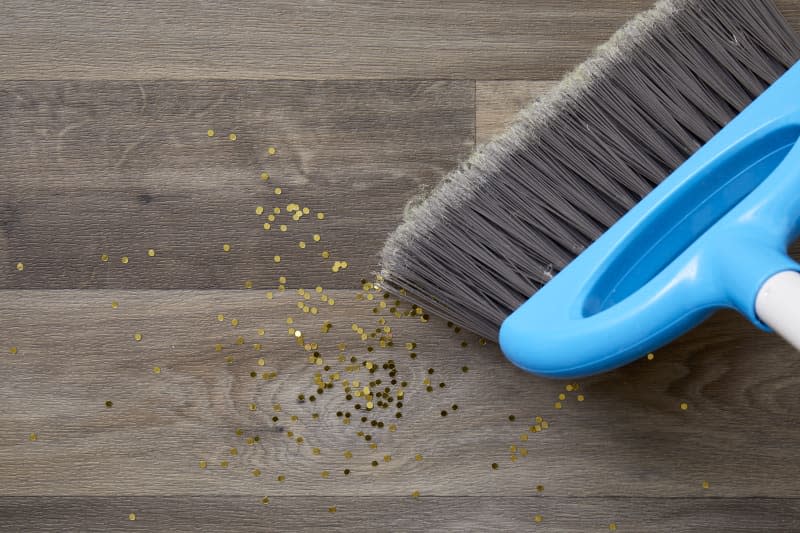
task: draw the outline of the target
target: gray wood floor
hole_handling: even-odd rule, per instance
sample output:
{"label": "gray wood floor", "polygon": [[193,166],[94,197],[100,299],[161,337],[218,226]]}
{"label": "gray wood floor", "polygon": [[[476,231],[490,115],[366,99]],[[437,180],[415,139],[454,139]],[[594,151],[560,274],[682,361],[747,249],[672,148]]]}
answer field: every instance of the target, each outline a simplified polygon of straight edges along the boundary
{"label": "gray wood floor", "polygon": [[[71,5],[6,1],[0,19],[0,266],[0,375],[0,530],[304,530],[759,531],[800,531],[800,415],[800,357],[781,342],[726,312],[654,356],[611,374],[575,383],[551,382],[522,373],[505,361],[497,349],[432,317],[401,316],[408,308],[362,287],[371,278],[383,240],[400,219],[404,204],[501,128],[524,102],[541,93],[633,14],[651,5],[647,0],[542,0],[409,2],[289,1],[193,3],[174,0],[146,5],[115,1]],[[367,412],[364,386],[393,398]],[[782,11],[800,30],[800,4],[780,0]],[[299,221],[286,211],[292,203],[310,209]],[[317,380],[333,383],[319,394]]]}

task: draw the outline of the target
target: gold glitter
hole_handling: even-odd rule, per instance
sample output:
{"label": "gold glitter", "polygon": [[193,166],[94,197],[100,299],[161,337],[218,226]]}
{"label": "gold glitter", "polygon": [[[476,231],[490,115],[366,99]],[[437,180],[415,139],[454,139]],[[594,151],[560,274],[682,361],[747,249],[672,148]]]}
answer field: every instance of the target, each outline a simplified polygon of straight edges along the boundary
{"label": "gold glitter", "polygon": [[215,351],[217,352],[221,352],[223,348],[223,346],[221,343],[217,343],[216,345],[215,343]]}
{"label": "gold glitter", "polygon": [[106,254],[102,254],[100,258],[101,258],[101,261],[106,262],[110,261],[109,260],[109,256]]}
{"label": "gold glitter", "polygon": [[537,485],[536,490],[536,491],[540,493],[544,491],[544,486],[542,485]]}
{"label": "gold glitter", "polygon": [[224,321],[225,318],[223,314],[218,314],[217,316],[217,320],[220,322]]}
{"label": "gold glitter", "polygon": [[419,498],[420,494],[421,493],[417,490],[416,490],[412,492],[411,495],[414,498]]}
{"label": "gold glitter", "polygon": [[131,521],[135,521],[136,519],[136,515],[135,513],[131,513],[128,515],[128,519]]}
{"label": "gold glitter", "polygon": [[16,269],[19,271],[23,271],[25,267],[23,263],[22,262],[18,262],[16,265]]}
{"label": "gold glitter", "polygon": [[281,213],[281,209],[280,207],[276,207],[274,208],[273,209],[273,213],[276,215]]}
{"label": "gold glitter", "polygon": [[279,227],[279,230],[282,232],[286,232],[288,229],[287,225],[283,224],[282,223]]}
{"label": "gold glitter", "polygon": [[350,459],[354,456],[353,455],[351,451],[348,450],[343,453],[343,454],[346,459]]}
{"label": "gold glitter", "polygon": [[294,333],[294,336],[298,338],[302,336],[302,334],[300,330],[296,330]]}
{"label": "gold glitter", "polygon": [[267,218],[270,222],[274,222],[276,218],[274,214],[269,214]]}
{"label": "gold glitter", "polygon": [[500,466],[496,463],[492,463],[491,467],[493,470],[497,470],[499,467]]}
{"label": "gold glitter", "polygon": [[422,454],[419,454],[419,453],[415,455],[415,460],[418,461],[422,461],[423,459],[423,458]]}
{"label": "gold glitter", "polygon": [[579,394],[578,396],[577,394],[577,401],[582,402],[585,400],[585,396],[583,394]]}
{"label": "gold glitter", "polygon": [[233,456],[237,456],[238,454],[238,449],[236,448],[231,448],[229,451],[230,455]]}
{"label": "gold glitter", "polygon": [[617,524],[612,522],[612,523],[609,524],[609,531],[617,531]]}
{"label": "gold glitter", "polygon": [[139,342],[140,341],[141,341],[143,337],[141,333],[137,332],[135,332],[133,337],[135,341]]}
{"label": "gold glitter", "polygon": [[245,288],[248,289],[252,289],[253,287],[253,281],[251,280],[246,280],[244,284]]}
{"label": "gold glitter", "polygon": [[274,194],[277,195],[281,195],[282,193],[282,189],[280,187],[276,187],[274,190]]}
{"label": "gold glitter", "polygon": [[215,131],[212,129],[208,129],[207,132],[207,136],[209,137],[213,137],[215,135]]}
{"label": "gold glitter", "polygon": [[268,172],[262,172],[260,176],[261,180],[266,182],[267,181],[269,180],[269,176],[270,177]]}
{"label": "gold glitter", "polygon": [[128,256],[122,256],[121,259],[121,263],[123,264],[127,264],[129,263],[129,259]]}
{"label": "gold glitter", "polygon": [[252,470],[252,475],[255,477],[259,477],[261,474],[261,470],[259,469],[256,469]]}
{"label": "gold glitter", "polygon": [[321,212],[318,212],[316,216],[318,220],[323,220],[325,217],[325,213]]}
{"label": "gold glitter", "polygon": [[319,242],[321,240],[321,236],[318,234],[314,234],[313,237],[312,237],[315,242]]}
{"label": "gold glitter", "polygon": [[649,353],[647,356],[647,359],[650,361],[654,360],[655,356],[653,353]]}
{"label": "gold glitter", "polygon": [[549,427],[549,423],[547,421],[543,421],[541,424],[542,429],[548,429]]}
{"label": "gold glitter", "polygon": [[333,507],[329,507],[328,510],[331,513],[336,513],[336,509],[337,510],[335,506],[331,506]]}
{"label": "gold glitter", "polygon": [[280,482],[284,482],[285,480],[285,476],[283,475],[278,475],[277,477],[277,481]]}
{"label": "gold glitter", "polygon": [[684,402],[683,401],[680,405],[680,409],[686,411],[684,410],[688,410],[689,406],[688,403]]}
{"label": "gold glitter", "polygon": [[274,258],[273,257],[275,263],[280,263],[281,261],[281,256],[279,255],[275,255]]}
{"label": "gold glitter", "polygon": [[568,392],[572,392],[574,389],[573,385],[569,384],[565,386],[565,390]]}
{"label": "gold glitter", "polygon": [[161,367],[157,366],[153,367],[153,373],[156,374],[160,374],[161,372]]}
{"label": "gold glitter", "polygon": [[231,245],[227,243],[224,243],[223,246],[223,251],[226,252],[226,253],[231,251]]}
{"label": "gold glitter", "polygon": [[566,395],[563,393],[562,393],[558,395],[559,400],[566,400]]}
{"label": "gold glitter", "polygon": [[257,409],[257,405],[255,403],[251,403],[250,405],[249,403],[249,410],[252,411],[256,411]]}
{"label": "gold glitter", "polygon": [[554,404],[554,408],[557,409],[562,409],[562,404],[561,402],[557,402]]}
{"label": "gold glitter", "polygon": [[321,477],[325,479],[329,478],[329,471],[326,470],[321,472]]}
{"label": "gold glitter", "polygon": [[312,449],[312,454],[315,455],[320,455],[321,451],[320,448],[315,448],[317,447],[313,448]]}
{"label": "gold glitter", "polygon": [[263,497],[261,501],[263,505],[267,505],[269,502],[269,497],[265,496],[266,497]]}
{"label": "gold glitter", "polygon": [[304,215],[308,215],[310,213],[310,209],[308,207],[304,207],[302,208],[302,212]]}
{"label": "gold glitter", "polygon": [[200,460],[199,463],[199,467],[202,469],[206,469],[208,464],[206,460]]}
{"label": "gold glitter", "polygon": [[256,207],[255,212],[258,215],[262,215],[264,212],[264,207],[259,205],[259,206]]}
{"label": "gold glitter", "polygon": [[537,523],[541,523],[543,519],[543,516],[540,514],[536,514],[534,517],[534,521]]}
{"label": "gold glitter", "polygon": [[235,133],[231,133],[228,135],[228,139],[232,141],[236,141],[237,140],[237,136]]}
{"label": "gold glitter", "polygon": [[38,435],[35,433],[30,433],[29,437],[29,441],[34,442],[38,440]]}
{"label": "gold glitter", "polygon": [[117,309],[119,306],[119,302],[115,300],[112,300],[111,305],[112,309]]}
{"label": "gold glitter", "polygon": [[156,253],[155,249],[148,249],[147,251],[147,255],[150,257],[155,257],[156,255]]}
{"label": "gold glitter", "polygon": [[223,468],[227,468],[229,465],[229,461],[225,460],[221,460],[223,461],[220,461],[220,467]]}
{"label": "gold glitter", "polygon": [[330,257],[330,252],[326,250],[321,253],[321,256],[326,259]]}
{"label": "gold glitter", "polygon": [[105,402],[105,406],[108,408],[114,407],[113,406],[113,402],[109,400]]}
{"label": "gold glitter", "polygon": [[235,318],[233,319],[231,319],[231,323],[232,327],[237,327],[239,324],[239,320]]}
{"label": "gold glitter", "polygon": [[306,243],[304,241],[300,241],[298,244],[299,248],[304,249],[306,248]]}
{"label": "gold glitter", "polygon": [[268,299],[273,299],[273,293],[272,291],[268,291],[265,293],[265,297]]}
{"label": "gold glitter", "polygon": [[710,485],[710,483],[706,480],[705,479],[702,483],[702,488],[705,489],[709,489]]}
{"label": "gold glitter", "polygon": [[263,366],[265,365],[265,361],[264,358],[259,358],[257,362],[257,363],[259,366]]}
{"label": "gold glitter", "polygon": [[268,156],[269,155],[275,155],[277,151],[275,147],[271,146],[267,149]]}

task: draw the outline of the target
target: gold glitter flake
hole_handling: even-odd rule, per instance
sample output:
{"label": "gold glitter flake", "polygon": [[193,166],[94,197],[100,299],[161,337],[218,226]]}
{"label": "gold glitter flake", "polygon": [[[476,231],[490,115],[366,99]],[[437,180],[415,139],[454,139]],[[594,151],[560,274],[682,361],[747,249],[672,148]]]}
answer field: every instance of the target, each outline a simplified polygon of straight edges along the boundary
{"label": "gold glitter flake", "polygon": [[215,133],[216,132],[212,129],[208,129],[207,132],[207,136],[210,137],[214,137]]}
{"label": "gold glitter flake", "polygon": [[710,484],[707,480],[703,480],[705,481],[702,481],[702,488],[704,489],[708,489],[710,488]]}
{"label": "gold glitter flake", "polygon": [[610,532],[611,531],[613,532],[617,531],[617,524],[613,522],[611,523],[610,523],[608,527]]}
{"label": "gold glitter flake", "polygon": [[137,332],[135,333],[134,333],[133,337],[136,342],[138,342],[142,340],[143,336],[141,333]]}
{"label": "gold glitter flake", "polygon": [[277,149],[273,146],[270,146],[267,150],[267,154],[270,155],[274,155],[277,153]]}
{"label": "gold glitter flake", "polygon": [[264,207],[259,205],[259,206],[256,207],[255,211],[256,215],[262,215],[264,212]]}
{"label": "gold glitter flake", "polygon": [[147,252],[148,257],[155,257],[156,255],[156,250],[151,248],[152,249],[148,249]]}
{"label": "gold glitter flake", "polygon": [[112,309],[117,309],[119,306],[119,302],[115,300],[112,300],[111,305]]}
{"label": "gold glitter flake", "polygon": [[275,255],[273,259],[275,263],[280,263],[281,261],[281,256],[279,255]]}
{"label": "gold glitter flake", "polygon": [[206,469],[208,465],[207,461],[205,460],[200,460],[199,463],[199,468],[204,469]]}
{"label": "gold glitter flake", "polygon": [[109,400],[105,402],[106,409],[107,408],[112,408],[113,406],[113,402]]}
{"label": "gold glitter flake", "polygon": [[277,195],[281,195],[282,193],[282,188],[278,187],[274,188],[274,194]]}
{"label": "gold glitter flake", "polygon": [[689,406],[688,403],[684,402],[683,401],[680,405],[680,409],[685,411],[688,410]]}
{"label": "gold glitter flake", "polygon": [[543,520],[543,516],[540,514],[536,514],[534,517],[534,521],[537,523],[541,523]]}
{"label": "gold glitter flake", "polygon": [[160,375],[162,370],[160,366],[157,366],[153,367],[153,373],[158,375],[159,373]]}
{"label": "gold glitter flake", "polygon": [[129,257],[127,256],[122,256],[120,260],[122,264],[128,264],[129,262]]}
{"label": "gold glitter flake", "polygon": [[224,243],[223,246],[223,251],[227,253],[231,251],[232,248],[230,244],[228,243]]}
{"label": "gold glitter flake", "polygon": [[237,134],[235,133],[231,133],[228,135],[228,139],[231,141],[236,141],[237,139]]}
{"label": "gold glitter flake", "polygon": [[29,437],[29,441],[32,442],[36,442],[38,439],[38,435],[35,433],[30,433]]}
{"label": "gold glitter flake", "polygon": [[329,507],[328,510],[329,513],[336,513],[337,509],[335,506],[331,506],[333,507]]}
{"label": "gold glitter flake", "polygon": [[129,513],[128,517],[129,521],[135,521],[137,518],[136,514],[134,513]]}
{"label": "gold glitter flake", "polygon": [[22,262],[18,262],[16,265],[16,269],[19,271],[23,271],[25,267],[25,266]]}
{"label": "gold glitter flake", "polygon": [[269,180],[270,176],[268,172],[262,172],[260,176],[261,180],[266,182],[267,181]]}
{"label": "gold glitter flake", "polygon": [[100,257],[101,261],[104,262],[108,262],[110,258],[109,257],[107,254],[102,254]]}
{"label": "gold glitter flake", "polygon": [[265,496],[266,497],[263,497],[261,501],[263,505],[265,505],[269,504],[269,497]]}

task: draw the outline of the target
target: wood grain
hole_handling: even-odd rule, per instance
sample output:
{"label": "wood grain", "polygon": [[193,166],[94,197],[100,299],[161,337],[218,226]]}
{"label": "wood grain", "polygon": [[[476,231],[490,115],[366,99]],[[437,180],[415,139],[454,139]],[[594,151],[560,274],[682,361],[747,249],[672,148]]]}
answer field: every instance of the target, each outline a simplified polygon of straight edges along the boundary
{"label": "wood grain", "polygon": [[120,1],[74,5],[68,12],[56,4],[16,1],[6,2],[0,29],[0,78],[5,79],[310,79],[551,79],[559,77],[569,65],[582,61],[591,48],[601,43],[628,18],[651,5],[650,0],[626,0],[601,4],[588,0],[576,0],[566,3],[555,0],[514,0],[494,4],[479,0],[458,0],[439,5],[423,0],[414,0],[398,3],[381,0],[360,1],[344,0],[331,1],[207,2],[200,6],[184,0],[134,5]]}
{"label": "wood grain", "polygon": [[480,144],[485,143],[508,127],[520,110],[537,98],[544,96],[558,82],[554,81],[544,81],[508,80],[506,81],[477,81],[476,86],[476,142]]}
{"label": "wood grain", "polygon": [[[241,288],[248,278],[257,287],[275,287],[279,275],[294,271],[306,284],[356,288],[362,276],[375,268],[383,241],[398,223],[406,201],[426,184],[432,184],[470,152],[474,143],[474,82],[10,82],[0,83],[0,106],[5,118],[1,132],[0,173],[4,189],[0,205],[0,288]],[[287,215],[286,206],[293,201],[314,211],[298,223]],[[268,233],[261,227],[276,205],[284,210]],[[350,268],[331,277],[334,260],[347,260]],[[271,174],[268,184],[259,179],[263,170]],[[23,274],[13,267],[20,261],[27,265]],[[254,212],[259,204],[268,210],[260,217]],[[223,253],[224,242],[233,245],[232,253]],[[319,256],[325,249],[333,254],[328,261]],[[99,261],[102,253],[111,256],[108,265]],[[131,257],[128,266],[119,263],[123,254]],[[147,258],[148,248],[156,249],[157,258]],[[270,145],[278,149],[274,157],[266,154]],[[301,239],[310,245],[304,251],[297,247]],[[327,216],[322,222],[315,218],[319,210]],[[321,242],[313,243],[313,233],[321,234]],[[289,227],[285,234],[278,230],[283,222]],[[235,131],[235,143],[226,137]],[[272,262],[280,254],[282,264]]]}
{"label": "wood grain", "polygon": [[[0,391],[0,404],[6,406],[0,424],[0,481],[4,495],[79,496],[261,494],[290,495],[334,493],[357,497],[368,483],[371,496],[404,496],[417,489],[436,496],[535,495],[534,486],[544,484],[547,495],[566,497],[800,497],[799,470],[792,443],[800,440],[798,417],[800,359],[778,339],[755,331],[734,315],[722,315],[647,361],[580,383],[583,403],[561,383],[529,376],[510,365],[492,345],[483,346],[438,322],[388,316],[396,346],[371,352],[350,328],[353,322],[370,331],[377,325],[371,302],[357,302],[354,291],[331,291],[336,303],[314,316],[296,311],[297,292],[286,291],[271,301],[252,291],[7,291],[2,292],[7,311],[0,317],[0,371],[10,378]],[[353,373],[335,359],[341,342],[347,343],[346,356],[381,363],[394,359],[400,380],[408,381],[401,419],[392,418],[397,409],[375,409],[383,430],[359,422],[358,398],[346,402],[340,383],[311,402],[315,372],[341,372],[341,379],[390,381],[384,369],[370,375],[362,365]],[[317,342],[329,371],[307,361],[308,353],[288,336],[286,317],[292,316],[308,342]],[[539,415],[552,425],[546,432],[529,432]],[[510,460],[512,445],[528,449],[528,456]],[[336,411],[352,411],[353,423],[344,427]],[[361,429],[372,435],[377,451],[355,433]],[[405,342],[416,342],[417,359],[411,360]],[[278,379],[261,380],[262,371],[278,371]],[[560,392],[568,395],[561,410],[554,407]],[[319,333],[325,319],[334,325],[328,334]],[[262,441],[249,447],[244,440],[256,434]],[[435,391],[426,392],[423,379],[430,378]]]}
{"label": "wood grain", "polygon": [[[729,498],[624,498],[571,498],[524,496],[488,497],[378,497],[366,495],[352,496],[273,496],[267,506],[260,505],[260,498],[228,496],[193,497],[187,496],[161,497],[34,497],[26,498],[0,497],[0,514],[5,518],[0,525],[0,531],[29,531],[33,523],[52,530],[111,531],[156,531],[168,523],[171,531],[229,531],[234,523],[236,531],[262,531],[266,528],[277,531],[313,530],[360,532],[388,529],[395,531],[492,531],[496,530],[577,533],[609,531],[610,524],[615,524],[618,531],[692,533],[725,524],[725,531],[732,533],[757,531],[765,533],[795,531],[799,526],[800,503],[795,499]],[[136,516],[135,523],[128,520],[132,511]],[[534,522],[537,514],[542,515],[541,523]],[[329,507],[336,507],[335,514],[328,511]]]}

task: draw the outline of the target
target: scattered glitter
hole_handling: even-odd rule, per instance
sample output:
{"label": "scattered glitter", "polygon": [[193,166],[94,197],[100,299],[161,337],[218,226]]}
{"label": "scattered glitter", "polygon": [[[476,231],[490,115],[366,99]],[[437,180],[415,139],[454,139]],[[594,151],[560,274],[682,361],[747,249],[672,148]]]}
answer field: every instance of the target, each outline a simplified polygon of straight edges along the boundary
{"label": "scattered glitter", "polygon": [[235,318],[231,319],[231,326],[233,327],[237,327],[239,324],[239,320]]}
{"label": "scattered glitter", "polygon": [[585,400],[585,396],[583,394],[579,394],[578,396],[577,394],[577,401],[579,402],[583,402]]}
{"label": "scattered glitter", "polygon": [[509,415],[508,418],[508,420],[512,422],[515,421],[515,415]]}
{"label": "scattered glitter", "polygon": [[336,513],[337,510],[335,506],[331,507],[329,507],[328,510],[331,513]]}
{"label": "scattered glitter", "polygon": [[156,253],[155,249],[148,249],[147,251],[147,255],[150,257],[155,257],[156,255]]}
{"label": "scattered glitter", "polygon": [[415,455],[415,460],[418,461],[422,461],[423,459],[423,458],[422,454],[419,454],[419,453]]}
{"label": "scattered glitter", "polygon": [[262,172],[260,176],[261,180],[266,182],[267,181],[268,181],[270,176],[268,172]]}
{"label": "scattered glitter", "polygon": [[710,485],[710,483],[706,480],[705,479],[702,483],[702,488],[705,489],[709,489]]}
{"label": "scattered glitter", "polygon": [[235,133],[231,133],[228,135],[228,139],[232,141],[236,141],[237,140],[237,136]]}
{"label": "scattered glitter", "polygon": [[275,147],[274,146],[270,146],[267,150],[268,155],[275,155],[277,151]]}
{"label": "scattered glitter", "polygon": [[101,261],[106,262],[110,261],[109,260],[109,256],[106,254],[102,254],[100,257]]}
{"label": "scattered glitter", "polygon": [[689,406],[688,403],[684,402],[683,401],[680,405],[680,409],[686,411],[684,410],[688,410]]}
{"label": "scattered glitter", "polygon": [[417,490],[416,490],[411,493],[411,496],[416,499],[417,498],[419,498],[420,494],[421,493]]}
{"label": "scattered glitter", "polygon": [[556,409],[562,409],[562,403],[560,402],[555,402],[554,407]]}
{"label": "scattered glitter", "polygon": [[22,262],[18,262],[16,265],[16,269],[19,271],[23,271],[25,267],[25,266]]}
{"label": "scattered glitter", "polygon": [[202,469],[206,469],[208,464],[206,460],[200,460],[199,463],[199,467]]}
{"label": "scattered glitter", "polygon": [[325,479],[329,478],[329,471],[326,470],[321,472],[321,477]]}
{"label": "scattered glitter", "polygon": [[134,340],[138,342],[142,340],[143,337],[141,333],[137,332],[133,335]]}
{"label": "scattered glitter", "polygon": [[129,262],[129,257],[127,256],[122,256],[121,259],[121,263],[124,264],[128,264]]}
{"label": "scattered glitter", "polygon": [[560,393],[558,397],[559,399],[563,401],[566,400],[566,395],[564,393]]}
{"label": "scattered glitter", "polygon": [[315,242],[319,242],[321,240],[321,236],[318,234],[314,234],[313,237],[312,237]]}
{"label": "scattered glitter", "polygon": [[223,246],[223,251],[226,252],[226,253],[231,251],[231,245],[227,243],[224,243]]}
{"label": "scattered glitter", "polygon": [[161,372],[161,367],[157,366],[153,367],[153,373],[156,374],[160,374]]}
{"label": "scattered glitter", "polygon": [[282,193],[282,189],[280,187],[276,187],[274,190],[274,194],[277,195],[281,195]]}
{"label": "scattered glitter", "polygon": [[266,505],[270,502],[269,497],[265,496],[266,497],[263,497],[261,501],[263,505]]}
{"label": "scattered glitter", "polygon": [[275,263],[280,263],[281,261],[281,256],[279,255],[275,255],[274,258],[273,257]]}
{"label": "scattered glitter", "polygon": [[321,212],[318,212],[316,216],[318,220],[323,220],[325,217],[325,213]]}
{"label": "scattered glitter", "polygon": [[38,440],[38,435],[35,433],[30,433],[29,437],[29,441],[34,442]]}
{"label": "scattered glitter", "polygon": [[609,531],[617,531],[617,524],[613,522],[611,523],[610,523],[608,527],[609,527]]}
{"label": "scattered glitter", "polygon": [[209,137],[213,137],[215,135],[215,131],[212,129],[208,129],[207,132],[207,136]]}
{"label": "scattered glitter", "polygon": [[499,467],[500,466],[496,463],[492,463],[491,466],[491,467],[493,470],[497,470]]}
{"label": "scattered glitter", "polygon": [[542,485],[537,485],[536,490],[536,491],[540,493],[544,491],[544,486]]}
{"label": "scattered glitter", "polygon": [[536,514],[534,517],[534,521],[537,523],[541,523],[543,519],[543,516],[540,514]]}
{"label": "scattered glitter", "polygon": [[119,306],[119,302],[115,300],[112,300],[111,305],[112,309],[117,309]]}
{"label": "scattered glitter", "polygon": [[252,470],[252,475],[255,477],[260,477],[261,475],[261,470],[259,469],[256,469]]}
{"label": "scattered glitter", "polygon": [[135,521],[136,519],[137,518],[135,513],[131,513],[128,515],[128,519],[131,521]]}
{"label": "scattered glitter", "polygon": [[112,408],[113,406],[113,402],[109,400],[105,402],[105,406],[108,408]]}
{"label": "scattered glitter", "polygon": [[655,359],[655,354],[651,353],[650,352],[647,356],[647,358],[650,362],[651,361]]}
{"label": "scattered glitter", "polygon": [[304,241],[300,241],[298,244],[299,248],[304,249],[306,248],[306,243]]}

